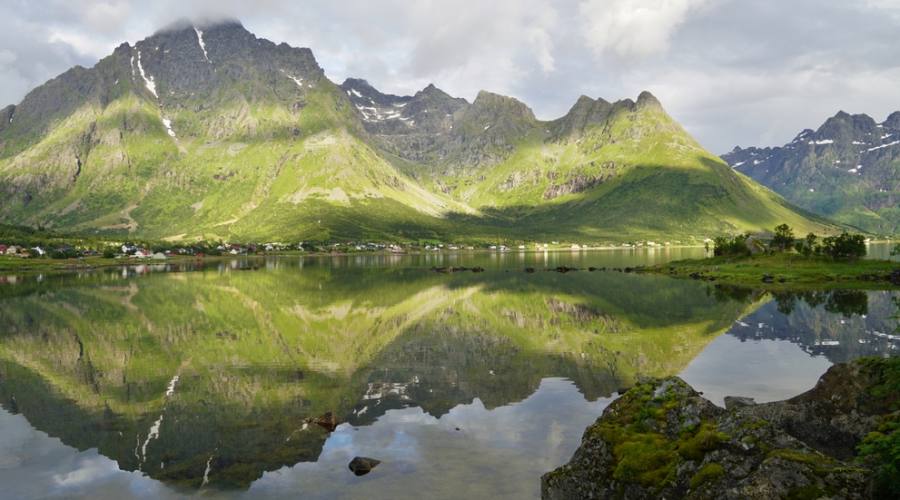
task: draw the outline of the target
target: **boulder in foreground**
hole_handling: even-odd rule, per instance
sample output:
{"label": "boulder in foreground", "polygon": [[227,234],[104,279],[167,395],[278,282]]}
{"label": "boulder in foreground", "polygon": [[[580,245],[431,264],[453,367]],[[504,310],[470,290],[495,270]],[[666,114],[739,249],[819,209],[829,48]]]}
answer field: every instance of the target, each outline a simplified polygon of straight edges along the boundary
{"label": "boulder in foreground", "polygon": [[581,445],[569,463],[541,477],[543,499],[626,498],[768,499],[777,498],[892,498],[898,485],[896,456],[900,446],[900,358],[890,359],[865,359],[832,367],[812,390],[788,400],[763,404],[734,404],[728,411],[712,404],[677,377],[642,382],[611,404],[585,433]]}

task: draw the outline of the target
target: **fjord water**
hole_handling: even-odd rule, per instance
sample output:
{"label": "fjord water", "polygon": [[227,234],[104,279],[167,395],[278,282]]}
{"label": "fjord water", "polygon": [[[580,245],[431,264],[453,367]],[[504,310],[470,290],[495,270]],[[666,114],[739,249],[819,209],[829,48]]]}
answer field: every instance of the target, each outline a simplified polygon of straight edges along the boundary
{"label": "fjord water", "polygon": [[[0,293],[0,498],[175,498],[195,494],[213,498],[423,498],[537,498],[540,475],[569,460],[586,428],[618,394],[640,377],[679,374],[719,405],[729,393],[769,402],[809,389],[830,364],[865,355],[891,355],[897,351],[897,292],[849,291],[770,294],[664,277],[585,269],[623,267],[702,255],[702,249],[661,249],[608,252],[499,253],[240,259],[201,266],[140,266],[76,274],[6,277]],[[346,466],[358,454],[383,461],[371,474],[356,478]],[[435,273],[431,266],[482,266],[485,272]],[[543,270],[562,265],[584,269],[566,274]]]}

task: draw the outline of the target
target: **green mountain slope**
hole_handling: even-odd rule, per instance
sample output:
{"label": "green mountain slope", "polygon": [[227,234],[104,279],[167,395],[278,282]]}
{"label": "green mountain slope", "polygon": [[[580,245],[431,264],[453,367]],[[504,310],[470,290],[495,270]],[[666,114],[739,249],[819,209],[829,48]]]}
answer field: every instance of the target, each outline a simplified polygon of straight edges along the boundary
{"label": "green mountain slope", "polygon": [[310,51],[256,38],[235,21],[206,26],[178,23],[132,46],[125,43],[91,69],[76,67],[29,93],[19,105],[2,109],[0,136],[0,222],[53,228],[57,230],[175,240],[205,238],[257,240],[415,239],[424,237],[451,240],[544,239],[618,241],[638,238],[699,239],[715,234],[767,228],[784,221],[804,232],[832,230],[827,223],[797,212],[776,196],[736,173],[703,149],[645,92],[638,100],[613,103],[582,97],[565,117],[550,122],[538,121],[527,106],[511,98],[482,91],[472,104],[430,86],[413,96],[384,95],[362,80],[348,80],[339,87],[327,79]]}

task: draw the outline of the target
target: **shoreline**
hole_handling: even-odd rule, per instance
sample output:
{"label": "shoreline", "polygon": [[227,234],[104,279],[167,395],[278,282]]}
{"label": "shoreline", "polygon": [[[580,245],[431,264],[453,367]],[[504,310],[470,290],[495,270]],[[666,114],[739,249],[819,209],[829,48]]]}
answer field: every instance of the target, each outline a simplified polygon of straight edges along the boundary
{"label": "shoreline", "polygon": [[836,261],[822,257],[805,257],[795,254],[779,254],[769,255],[761,254],[747,257],[715,257],[676,261],[648,267],[635,268],[634,272],[648,274],[664,275],[679,279],[690,279],[737,286],[751,286],[756,289],[775,290],[853,288],[900,290],[900,262],[890,260],[862,259],[850,261]]}
{"label": "shoreline", "polygon": [[164,259],[142,258],[119,258],[87,257],[64,259],[7,257],[0,255],[0,272],[18,271],[27,272],[54,271],[71,271],[153,264],[199,264],[234,259],[254,259],[298,257],[327,258],[363,256],[379,257],[390,256],[403,257],[422,256],[431,256],[481,255],[486,254],[510,255],[556,253],[608,252],[621,251],[657,251],[661,250],[703,248],[695,245],[681,245],[679,246],[649,247],[596,247],[576,249],[561,248],[492,250],[488,249],[442,250],[438,251],[416,250],[399,253],[386,251],[364,252],[299,252],[295,251],[249,254],[205,255],[201,257],[188,255],[175,255]]}

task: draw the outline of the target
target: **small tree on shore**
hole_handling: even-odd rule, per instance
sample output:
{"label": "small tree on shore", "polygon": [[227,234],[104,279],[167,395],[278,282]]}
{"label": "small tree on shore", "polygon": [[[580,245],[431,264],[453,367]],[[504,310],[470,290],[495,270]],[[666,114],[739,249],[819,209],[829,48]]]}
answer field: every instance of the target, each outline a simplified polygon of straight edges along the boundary
{"label": "small tree on shore", "polygon": [[748,234],[739,235],[732,238],[724,237],[716,237],[714,240],[714,256],[736,256],[749,255],[751,252],[747,245]]}
{"label": "small tree on shore", "polygon": [[770,248],[784,251],[792,247],[795,239],[792,228],[786,224],[782,224],[774,228],[774,235],[771,242]]}
{"label": "small tree on shore", "polygon": [[806,247],[806,256],[816,250],[816,246],[817,236],[812,233],[808,233],[805,239]]}
{"label": "small tree on shore", "polygon": [[842,259],[856,259],[866,255],[865,237],[860,234],[850,234],[845,232],[838,236],[831,236],[824,238],[822,247],[825,254],[837,260]]}

